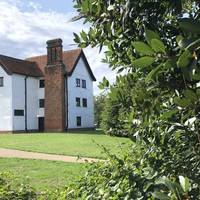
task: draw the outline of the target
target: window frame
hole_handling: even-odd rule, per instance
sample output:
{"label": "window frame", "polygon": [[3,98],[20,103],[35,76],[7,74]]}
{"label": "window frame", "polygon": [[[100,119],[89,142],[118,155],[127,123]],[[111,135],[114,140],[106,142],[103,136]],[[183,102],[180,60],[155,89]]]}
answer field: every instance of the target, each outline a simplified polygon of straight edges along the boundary
{"label": "window frame", "polygon": [[81,98],[80,97],[76,97],[76,107],[81,107]]}
{"label": "window frame", "polygon": [[76,79],[76,87],[81,87],[81,79],[77,78]]}
{"label": "window frame", "polygon": [[43,79],[39,80],[39,88],[45,88],[45,81],[46,80]]}
{"label": "window frame", "polygon": [[14,116],[19,116],[23,117],[24,115],[24,110],[22,109],[14,109]]}
{"label": "window frame", "polygon": [[82,88],[86,89],[86,80],[82,79]]}
{"label": "window frame", "polygon": [[[0,77],[0,87],[4,87],[4,77]],[[2,80],[2,82],[1,81]],[[2,83],[2,84],[1,84]]]}
{"label": "window frame", "polygon": [[83,108],[84,106],[86,109],[87,105],[87,98],[83,98],[82,101]]}
{"label": "window frame", "polygon": [[39,108],[44,108],[45,106],[45,99],[39,99]]}
{"label": "window frame", "polygon": [[77,127],[81,127],[82,125],[82,120],[81,116],[77,116],[76,119],[76,123]]}

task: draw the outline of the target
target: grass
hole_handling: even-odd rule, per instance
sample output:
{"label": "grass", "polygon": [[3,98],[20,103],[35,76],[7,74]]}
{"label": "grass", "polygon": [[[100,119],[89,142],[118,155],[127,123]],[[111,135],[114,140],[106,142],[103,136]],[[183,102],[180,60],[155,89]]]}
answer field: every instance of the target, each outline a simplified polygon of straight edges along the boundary
{"label": "grass", "polygon": [[40,152],[54,154],[68,155],[77,156],[99,158],[105,158],[106,156],[98,145],[102,145],[108,149],[113,153],[117,154],[122,153],[122,149],[132,143],[128,138],[113,137],[105,135],[98,131],[93,131],[93,132],[71,133],[46,133],[38,134],[40,133],[26,134],[0,134],[0,147],[21,150],[36,152]]}
{"label": "grass", "polygon": [[8,171],[17,176],[18,181],[16,182],[23,183],[27,183],[27,182],[34,188],[38,191],[44,190],[47,189],[52,190],[56,188],[65,186],[67,184],[71,183],[75,180],[77,180],[79,176],[83,175],[86,171],[85,164],[79,164],[59,162],[52,161],[34,160],[17,159],[9,158],[0,158],[0,171],[3,172]]}

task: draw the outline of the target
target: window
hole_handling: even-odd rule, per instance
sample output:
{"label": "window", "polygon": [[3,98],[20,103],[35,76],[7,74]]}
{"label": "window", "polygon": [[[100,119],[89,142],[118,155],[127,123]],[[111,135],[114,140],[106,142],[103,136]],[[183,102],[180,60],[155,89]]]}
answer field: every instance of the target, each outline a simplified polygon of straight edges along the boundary
{"label": "window", "polygon": [[3,77],[0,77],[0,87],[3,87],[4,83],[4,81]]}
{"label": "window", "polygon": [[81,126],[81,117],[79,116],[78,115],[76,119],[77,121],[77,126]]}
{"label": "window", "polygon": [[76,87],[80,87],[80,79],[77,78],[76,81]]}
{"label": "window", "polygon": [[45,80],[40,80],[39,85],[40,88],[44,88],[45,86]]}
{"label": "window", "polygon": [[76,106],[78,107],[82,106],[80,104],[80,98],[76,97]]}
{"label": "window", "polygon": [[14,116],[24,116],[24,110],[14,110]]}
{"label": "window", "polygon": [[39,108],[44,108],[45,101],[43,100],[45,99],[39,99]]}
{"label": "window", "polygon": [[83,107],[87,107],[87,100],[88,99],[84,98],[82,100]]}
{"label": "window", "polygon": [[82,88],[86,88],[86,80],[82,80]]}

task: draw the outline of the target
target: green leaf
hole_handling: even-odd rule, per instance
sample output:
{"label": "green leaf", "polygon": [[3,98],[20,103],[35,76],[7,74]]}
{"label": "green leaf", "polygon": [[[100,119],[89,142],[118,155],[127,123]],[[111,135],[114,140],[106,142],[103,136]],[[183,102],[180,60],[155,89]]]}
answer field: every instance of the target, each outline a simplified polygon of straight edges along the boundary
{"label": "green leaf", "polygon": [[89,12],[89,0],[83,0],[82,3],[82,11],[85,13]]}
{"label": "green leaf", "polygon": [[109,87],[109,82],[104,76],[103,78],[103,84],[107,87]]}
{"label": "green leaf", "polygon": [[121,73],[124,69],[124,67],[120,68],[119,68],[117,72],[117,73]]}
{"label": "green leaf", "polygon": [[190,42],[186,48],[186,49],[193,50],[193,51],[200,46],[200,39],[197,39],[192,42]]}
{"label": "green leaf", "polygon": [[184,98],[182,99],[187,99],[188,105],[192,105],[195,104],[198,99],[197,95],[195,94],[196,93],[191,90],[188,89],[183,91]]}
{"label": "green leaf", "polygon": [[155,52],[160,53],[158,52],[166,53],[165,48],[165,47],[164,43],[160,40],[156,39],[152,39],[151,42],[151,46]]}
{"label": "green leaf", "polygon": [[137,52],[141,54],[142,55],[153,55],[154,53],[154,52],[151,47],[143,42],[133,42],[133,45]]}
{"label": "green leaf", "polygon": [[183,38],[179,40],[178,41],[178,45],[182,48],[189,49],[187,50],[193,51],[200,46],[200,39],[195,37],[196,38],[188,38],[190,39],[186,38],[188,39]]}
{"label": "green leaf", "polygon": [[200,21],[198,20],[196,20],[188,18],[183,18],[178,21],[178,22],[181,29],[187,32],[192,33],[198,33],[196,34],[200,33]]}
{"label": "green leaf", "polygon": [[80,34],[83,40],[86,41],[87,41],[87,34],[83,31],[81,32],[80,33]]}
{"label": "green leaf", "polygon": [[182,35],[178,35],[176,38],[176,41],[178,44],[184,39]]}
{"label": "green leaf", "polygon": [[174,68],[176,66],[176,62],[174,60],[170,59],[169,59],[165,62],[164,67],[166,69]]}
{"label": "green leaf", "polygon": [[104,77],[103,78],[102,82],[99,83],[98,87],[99,89],[103,89],[108,88],[110,84],[108,80]]}
{"label": "green leaf", "polygon": [[150,80],[155,78],[156,74],[159,72],[163,65],[164,64],[160,64],[160,65],[153,69],[147,76],[145,80],[146,82],[150,81]]}
{"label": "green leaf", "polygon": [[175,97],[174,99],[174,103],[179,106],[184,108],[191,105],[191,103],[190,99],[186,98]]}
{"label": "green leaf", "polygon": [[170,200],[170,197],[166,194],[156,191],[157,192],[152,193],[153,197],[158,199],[161,200]]}
{"label": "green leaf", "polygon": [[76,43],[80,43],[80,37],[77,35],[79,34],[73,33],[74,37],[75,37],[74,40]]}
{"label": "green leaf", "polygon": [[200,69],[197,69],[193,72],[195,73],[192,73],[191,77],[193,81],[194,80],[200,81]]}
{"label": "green leaf", "polygon": [[173,182],[166,177],[162,177],[160,180],[160,183],[164,184],[170,191],[174,192],[175,190],[175,188]]}
{"label": "green leaf", "polygon": [[151,40],[154,39],[156,39],[161,40],[158,34],[155,32],[151,30],[148,30],[148,28],[145,32],[145,37],[148,43],[151,44]]}
{"label": "green leaf", "polygon": [[140,58],[133,61],[132,63],[134,67],[139,68],[144,68],[149,66],[153,64],[155,60],[155,58],[147,56]]}
{"label": "green leaf", "polygon": [[190,183],[188,178],[187,177],[179,176],[179,181],[182,188],[184,192],[188,192],[190,188]]}
{"label": "green leaf", "polygon": [[175,115],[176,113],[177,115],[178,110],[173,110],[163,113],[163,116],[162,114],[161,119],[169,119]]}
{"label": "green leaf", "polygon": [[197,99],[197,95],[195,94],[196,93],[191,90],[188,89],[183,92],[183,93],[185,97],[191,99],[192,101],[196,101]]}
{"label": "green leaf", "polygon": [[190,63],[192,59],[192,55],[189,50],[185,50],[181,55],[178,60],[177,63],[178,67],[182,68],[187,67]]}

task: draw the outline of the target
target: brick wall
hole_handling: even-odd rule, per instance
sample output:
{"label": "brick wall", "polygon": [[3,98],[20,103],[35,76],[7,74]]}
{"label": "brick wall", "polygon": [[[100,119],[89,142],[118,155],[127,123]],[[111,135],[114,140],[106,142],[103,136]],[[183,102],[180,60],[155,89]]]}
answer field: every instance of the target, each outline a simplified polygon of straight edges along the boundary
{"label": "brick wall", "polygon": [[56,40],[52,40],[47,42],[48,55],[47,58],[47,65],[45,68],[45,131],[51,131],[49,132],[58,131],[64,131],[65,129],[66,122],[65,117],[65,77],[64,79],[65,71],[65,67],[62,61],[62,40],[58,39]]}

